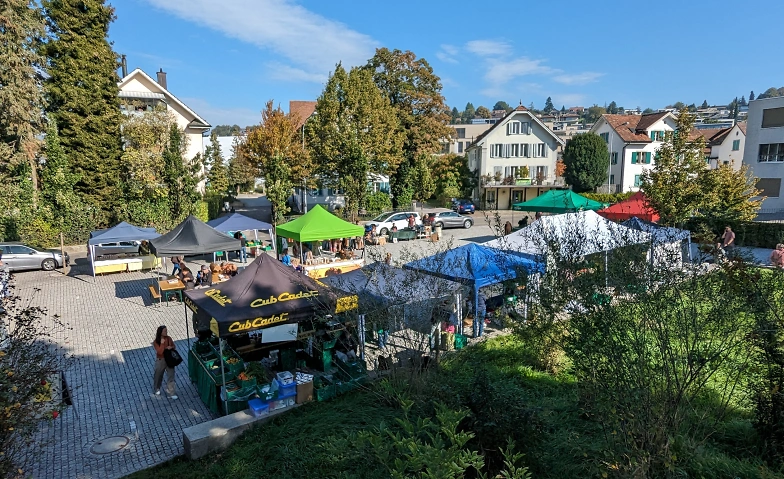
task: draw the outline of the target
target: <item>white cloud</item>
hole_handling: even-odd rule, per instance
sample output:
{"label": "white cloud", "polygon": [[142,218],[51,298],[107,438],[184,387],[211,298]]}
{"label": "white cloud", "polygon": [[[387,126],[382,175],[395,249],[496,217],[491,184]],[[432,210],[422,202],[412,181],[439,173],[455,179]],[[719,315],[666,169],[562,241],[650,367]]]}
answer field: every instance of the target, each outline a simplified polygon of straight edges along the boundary
{"label": "white cloud", "polygon": [[466,49],[470,52],[483,57],[499,57],[508,55],[512,51],[511,46],[507,43],[502,41],[488,40],[474,40],[466,43]]}
{"label": "white cloud", "polygon": [[505,60],[495,59],[488,60],[488,69],[485,76],[489,83],[494,84],[502,84],[513,80],[518,77],[532,75],[546,75],[553,74],[556,70],[548,66],[544,65],[545,60],[537,59],[536,60],[525,57]]}
{"label": "white cloud", "polygon": [[558,75],[553,78],[554,81],[567,85],[581,85],[597,81],[600,77],[604,75],[603,73],[591,72],[582,72],[584,73],[572,74],[564,74]]}
{"label": "white cloud", "polygon": [[267,69],[269,78],[291,82],[308,82],[323,83],[327,81],[328,77],[328,72],[322,73],[312,73],[299,68],[291,67],[291,66],[276,62],[270,62],[265,65]]}
{"label": "white cloud", "polygon": [[237,124],[242,127],[259,123],[261,119],[261,113],[248,108],[240,107],[217,107],[200,98],[188,97],[190,98],[181,98],[182,102],[213,126],[226,124],[231,125]]}
{"label": "white cloud", "polygon": [[186,20],[209,27],[226,35],[274,52],[292,63],[294,68],[301,71],[296,78],[301,80],[320,81],[340,62],[347,66],[363,64],[373,55],[377,42],[367,35],[355,31],[343,24],[316,14],[290,0],[225,0],[220,2],[213,0],[146,0],[151,4]]}
{"label": "white cloud", "polygon": [[436,57],[443,62],[448,63],[457,64],[458,62],[457,58],[455,58],[458,54],[459,50],[456,46],[447,44],[440,45],[440,50],[436,52]]}

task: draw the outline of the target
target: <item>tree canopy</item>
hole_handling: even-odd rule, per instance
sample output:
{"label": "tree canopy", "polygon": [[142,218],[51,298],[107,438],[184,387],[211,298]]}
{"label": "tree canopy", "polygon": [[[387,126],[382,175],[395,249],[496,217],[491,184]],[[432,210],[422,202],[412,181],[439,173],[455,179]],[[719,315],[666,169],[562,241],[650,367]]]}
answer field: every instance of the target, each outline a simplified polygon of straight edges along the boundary
{"label": "tree canopy", "polygon": [[565,167],[564,177],[567,183],[572,186],[575,192],[588,192],[603,184],[607,179],[609,164],[609,154],[606,142],[599,136],[593,133],[577,134],[564,147],[563,160]]}

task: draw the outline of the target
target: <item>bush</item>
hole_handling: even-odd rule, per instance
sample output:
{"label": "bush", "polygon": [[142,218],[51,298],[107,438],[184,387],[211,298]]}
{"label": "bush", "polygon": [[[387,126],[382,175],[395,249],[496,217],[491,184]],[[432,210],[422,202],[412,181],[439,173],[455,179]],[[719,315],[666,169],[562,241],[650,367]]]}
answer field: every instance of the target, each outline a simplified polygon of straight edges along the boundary
{"label": "bush", "polygon": [[59,235],[59,231],[54,228],[43,216],[40,211],[27,221],[21,224],[18,231],[20,241],[27,243],[34,246],[44,248],[57,246],[60,244]]}
{"label": "bush", "polygon": [[392,203],[390,195],[386,193],[382,192],[376,192],[368,194],[366,202],[366,209],[368,212],[379,213],[392,210]]}
{"label": "bush", "polygon": [[209,204],[205,201],[199,201],[196,205],[193,215],[202,221],[206,222],[210,220],[209,213]]}
{"label": "bush", "polygon": [[592,200],[597,201],[602,203],[613,204],[627,199],[635,193],[633,192],[628,192],[626,193],[612,193],[608,194],[604,193],[579,193],[583,196]]}
{"label": "bush", "polygon": [[726,226],[730,226],[736,234],[736,244],[742,246],[768,248],[774,248],[776,244],[784,242],[784,223],[771,223],[744,221],[724,221],[711,218],[701,217],[693,217],[686,224],[686,228],[692,231],[708,231],[712,233],[717,237],[721,235]]}

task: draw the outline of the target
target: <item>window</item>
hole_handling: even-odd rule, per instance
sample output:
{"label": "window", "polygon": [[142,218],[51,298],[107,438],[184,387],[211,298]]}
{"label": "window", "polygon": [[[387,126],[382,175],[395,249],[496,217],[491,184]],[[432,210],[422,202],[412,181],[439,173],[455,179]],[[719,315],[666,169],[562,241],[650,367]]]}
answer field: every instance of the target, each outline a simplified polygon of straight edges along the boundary
{"label": "window", "polygon": [[632,152],[632,156],[631,161],[632,164],[651,164],[651,152]]}
{"label": "window", "polygon": [[16,245],[9,245],[5,247],[7,255],[8,254],[30,254],[34,251],[24,246]]}
{"label": "window", "polygon": [[606,143],[609,143],[609,132],[605,132],[607,133],[601,133],[600,136]]}
{"label": "window", "polygon": [[613,185],[615,184],[615,176],[611,174],[610,177],[610,184]]}
{"label": "window", "polygon": [[513,144],[509,145],[510,152],[509,156],[512,157],[520,157],[519,153],[520,149],[519,148],[520,144]]}
{"label": "window", "polygon": [[759,151],[758,162],[784,162],[784,143],[777,144],[760,144]]}
{"label": "window", "polygon": [[520,122],[516,121],[510,121],[507,125],[507,133],[508,135],[515,134],[519,134],[520,132]]}
{"label": "window", "polygon": [[460,139],[465,139],[466,128],[456,128],[457,138]]}
{"label": "window", "polygon": [[458,153],[463,153],[464,149],[464,142],[461,141],[457,143],[458,147]]}
{"label": "window", "polygon": [[486,194],[486,198],[487,202],[495,202],[495,190],[488,190]]}
{"label": "window", "polygon": [[521,134],[531,134],[531,128],[530,123],[526,122],[521,122]]}
{"label": "window", "polygon": [[490,156],[491,158],[498,157],[502,157],[503,155],[503,146],[505,145],[499,144],[492,144],[490,147]]}
{"label": "window", "polygon": [[777,198],[780,196],[781,182],[781,178],[760,178],[757,183],[756,187],[760,192],[760,196],[774,197]]}
{"label": "window", "polygon": [[442,149],[441,153],[446,154],[448,154],[450,149],[450,143],[445,143],[442,145]]}
{"label": "window", "polygon": [[764,109],[763,112],[762,124],[762,128],[784,127],[784,107],[780,108]]}
{"label": "window", "polygon": [[740,144],[740,140],[733,140],[732,147],[732,151],[739,151]]}
{"label": "window", "polygon": [[650,137],[652,141],[664,141],[665,137],[665,131],[651,131],[650,133]]}
{"label": "window", "polygon": [[519,144],[519,149],[520,157],[530,157],[530,149],[529,144],[521,143],[523,144]]}
{"label": "window", "polygon": [[547,166],[537,166],[536,169],[536,177],[534,177],[538,180],[543,180],[547,178],[548,169]]}
{"label": "window", "polygon": [[641,175],[635,175],[634,178],[634,185],[635,187],[639,187],[641,184]]}
{"label": "window", "polygon": [[618,152],[612,152],[611,155],[611,164],[614,165],[618,164]]}
{"label": "window", "polygon": [[532,156],[537,158],[546,157],[546,149],[545,151],[546,146],[545,143],[537,143],[539,144],[534,144],[532,145],[533,149],[533,154]]}

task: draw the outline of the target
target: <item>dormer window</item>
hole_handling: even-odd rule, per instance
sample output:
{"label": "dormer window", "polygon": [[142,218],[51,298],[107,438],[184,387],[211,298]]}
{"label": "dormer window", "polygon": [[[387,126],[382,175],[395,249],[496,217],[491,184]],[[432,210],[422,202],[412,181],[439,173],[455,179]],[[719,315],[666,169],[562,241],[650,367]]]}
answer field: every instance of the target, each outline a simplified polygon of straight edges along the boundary
{"label": "dormer window", "polygon": [[507,135],[528,134],[532,133],[531,132],[530,122],[515,121],[511,121],[507,123]]}

